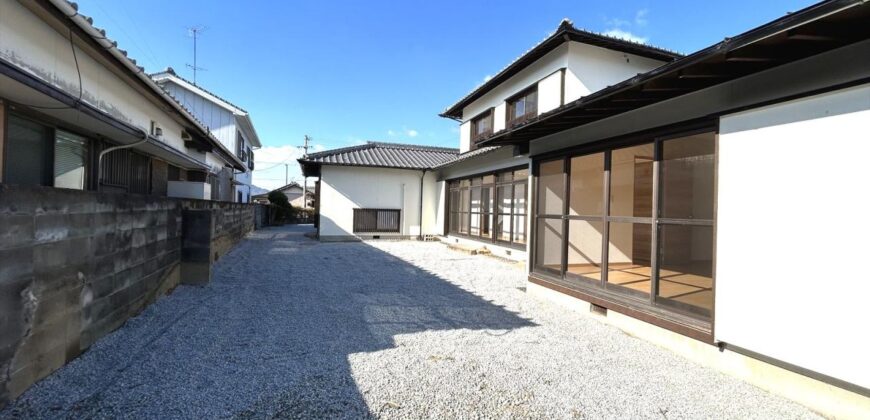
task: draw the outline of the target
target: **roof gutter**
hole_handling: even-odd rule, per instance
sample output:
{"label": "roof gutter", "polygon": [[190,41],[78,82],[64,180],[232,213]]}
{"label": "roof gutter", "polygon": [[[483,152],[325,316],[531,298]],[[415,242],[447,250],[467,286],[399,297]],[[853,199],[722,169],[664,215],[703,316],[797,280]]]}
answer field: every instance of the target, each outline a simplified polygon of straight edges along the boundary
{"label": "roof gutter", "polygon": [[223,158],[238,169],[244,169],[245,165],[241,160],[223,146],[211,133],[208,128],[204,126],[191,114],[145,73],[143,68],[138,66],[127,57],[126,53],[117,48],[117,43],[109,40],[104,33],[96,30],[93,25],[78,12],[77,6],[64,0],[47,0],[96,42],[121,63],[141,81],[163,99],[196,128],[220,150]]}

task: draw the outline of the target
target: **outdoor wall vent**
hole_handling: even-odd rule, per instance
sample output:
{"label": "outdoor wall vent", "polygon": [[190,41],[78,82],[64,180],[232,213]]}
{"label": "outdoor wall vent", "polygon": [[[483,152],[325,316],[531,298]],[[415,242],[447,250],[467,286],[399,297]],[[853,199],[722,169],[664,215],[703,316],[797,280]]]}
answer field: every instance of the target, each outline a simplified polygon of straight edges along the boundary
{"label": "outdoor wall vent", "polygon": [[512,255],[511,250],[507,250],[506,249],[505,254],[509,256]]}
{"label": "outdoor wall vent", "polygon": [[380,235],[374,235],[373,234],[372,239],[379,239],[381,238]]}
{"label": "outdoor wall vent", "polygon": [[607,315],[607,308],[606,308],[602,306],[590,303],[590,312],[600,315],[605,316]]}

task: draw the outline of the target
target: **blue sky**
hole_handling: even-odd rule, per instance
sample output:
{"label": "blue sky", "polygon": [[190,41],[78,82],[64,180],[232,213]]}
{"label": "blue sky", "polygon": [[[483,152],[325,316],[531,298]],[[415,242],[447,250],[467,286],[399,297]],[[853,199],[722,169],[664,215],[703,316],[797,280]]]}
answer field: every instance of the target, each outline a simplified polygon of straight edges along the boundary
{"label": "blue sky", "polygon": [[331,1],[79,0],[80,12],[88,16],[150,73],[171,66],[184,77],[193,77],[184,64],[192,62],[192,41],[186,28],[193,26],[205,27],[198,45],[198,65],[208,70],[198,73],[197,82],[249,111],[265,148],[258,153],[254,184],[271,189],[284,184],[284,162],[290,163],[290,178],[301,180],[295,160],[304,135],[310,135],[317,150],[340,147],[376,140],[458,147],[458,124],[436,115],[552,32],[563,18],[570,18],[578,28],[628,37],[687,54],[814,3],[808,0],[728,1],[454,1]]}

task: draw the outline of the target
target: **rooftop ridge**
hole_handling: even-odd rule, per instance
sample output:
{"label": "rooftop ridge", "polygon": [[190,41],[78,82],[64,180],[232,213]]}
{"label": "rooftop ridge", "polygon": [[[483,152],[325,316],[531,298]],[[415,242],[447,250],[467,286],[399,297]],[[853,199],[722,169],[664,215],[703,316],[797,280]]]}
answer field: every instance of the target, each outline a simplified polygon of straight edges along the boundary
{"label": "rooftop ridge", "polygon": [[161,71],[156,72],[148,74],[148,76],[157,82],[156,76],[162,74],[168,74],[181,80],[191,85],[237,109],[248,115],[248,111],[241,107],[215,93],[199,85],[194,83],[188,79],[176,73],[172,67],[168,67]]}

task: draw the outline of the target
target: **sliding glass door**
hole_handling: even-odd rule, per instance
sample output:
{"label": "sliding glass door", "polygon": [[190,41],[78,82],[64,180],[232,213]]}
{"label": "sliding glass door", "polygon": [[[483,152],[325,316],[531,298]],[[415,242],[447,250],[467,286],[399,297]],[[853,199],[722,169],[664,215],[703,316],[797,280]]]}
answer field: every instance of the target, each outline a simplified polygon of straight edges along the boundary
{"label": "sliding glass door", "polygon": [[540,162],[537,166],[538,176],[534,272],[557,277],[568,286],[624,296],[645,305],[660,306],[708,318],[712,312],[713,282],[712,278],[715,133],[707,132],[677,138],[655,139],[635,145]]}

